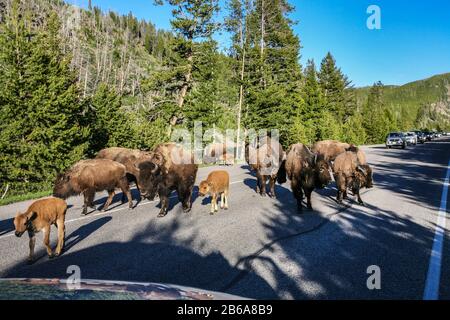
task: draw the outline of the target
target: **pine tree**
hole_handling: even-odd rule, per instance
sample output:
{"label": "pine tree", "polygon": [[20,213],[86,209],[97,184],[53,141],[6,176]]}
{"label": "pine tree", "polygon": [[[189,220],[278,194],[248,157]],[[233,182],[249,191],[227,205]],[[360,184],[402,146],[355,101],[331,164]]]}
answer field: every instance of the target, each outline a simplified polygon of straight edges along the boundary
{"label": "pine tree", "polygon": [[193,0],[158,0],[155,2],[161,6],[164,2],[173,7],[171,25],[177,36],[173,40],[173,44],[172,49],[175,55],[168,67],[172,76],[172,80],[176,80],[174,87],[177,97],[176,108],[170,122],[171,127],[175,125],[179,119],[184,117],[183,113],[183,109],[187,95],[194,81],[193,74],[198,59],[202,59],[198,50],[201,46],[198,41],[211,39],[218,26],[214,21],[214,15],[219,11],[218,0],[209,0],[205,1]]}
{"label": "pine tree", "polygon": [[304,84],[302,90],[302,94],[304,102],[301,114],[304,121],[310,120],[314,128],[316,128],[314,135],[314,139],[319,137],[318,130],[320,119],[322,113],[325,109],[325,101],[323,93],[320,86],[319,86],[316,68],[313,60],[308,60],[307,65],[305,69],[305,75]]}
{"label": "pine tree", "polygon": [[81,101],[74,74],[70,69],[70,57],[63,55],[60,45],[59,30],[59,22],[55,13],[51,14],[41,28],[32,28],[33,12],[23,10],[21,1],[15,0],[12,4],[12,10],[0,32],[0,66],[3,72],[0,82],[0,150],[0,178],[3,183],[11,183],[22,192],[49,186],[57,173],[81,158],[87,150],[89,130],[84,115],[86,111],[85,104]]}
{"label": "pine tree", "polygon": [[334,115],[338,121],[344,121],[353,114],[356,106],[355,96],[351,90],[351,83],[348,79],[337,66],[334,58],[329,52],[322,61],[320,71],[318,75],[320,87],[321,87],[325,98],[326,109]]}
{"label": "pine tree", "polygon": [[110,147],[115,146],[124,147],[128,146],[133,137],[129,126],[126,120],[127,119],[126,115],[121,108],[121,99],[120,97],[113,88],[109,88],[106,84],[102,83],[98,87],[95,93],[91,99],[92,115],[93,121],[90,148],[90,152],[93,154],[106,147]]}
{"label": "pine tree", "polygon": [[245,122],[247,126],[257,129],[280,129],[282,143],[286,145],[287,137],[294,118],[302,104],[300,88],[301,84],[301,68],[299,63],[300,45],[298,37],[293,33],[292,26],[293,22],[287,17],[294,8],[284,0],[257,0],[248,20],[249,49],[248,62],[248,77],[245,85],[247,89],[246,103],[248,107]]}
{"label": "pine tree", "polygon": [[377,82],[371,87],[368,97],[367,102],[363,110],[364,118],[363,125],[367,135],[367,142],[372,143],[379,143],[383,142],[387,134],[391,131],[397,128],[393,115],[389,109],[385,104],[383,98],[383,85],[381,82]]}

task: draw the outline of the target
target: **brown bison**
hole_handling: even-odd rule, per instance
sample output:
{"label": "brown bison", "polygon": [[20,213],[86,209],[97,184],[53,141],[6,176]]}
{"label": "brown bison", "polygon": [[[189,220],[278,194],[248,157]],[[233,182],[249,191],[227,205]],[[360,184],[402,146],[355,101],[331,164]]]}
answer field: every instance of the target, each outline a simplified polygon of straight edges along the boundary
{"label": "brown bison", "polygon": [[108,191],[108,197],[103,207],[104,212],[107,210],[113,199],[115,189],[119,188],[126,194],[130,208],[132,208],[132,200],[128,180],[126,174],[126,169],[124,165],[108,159],[93,159],[91,160],[82,160],[78,162],[63,174],[59,174],[55,182],[53,193],[54,196],[64,199],[76,195],[83,193],[84,199],[84,204],[82,214],[87,215],[87,206],[94,208],[93,202],[96,192],[106,190]]}
{"label": "brown bison", "polygon": [[192,205],[191,198],[198,168],[198,165],[194,164],[192,153],[187,152],[181,147],[172,143],[167,143],[157,146],[152,155],[151,159],[147,159],[136,164],[138,171],[138,178],[139,188],[143,197],[153,200],[157,192],[161,202],[161,209],[157,217],[162,217],[166,215],[168,211],[169,201],[169,195],[172,190],[176,190],[184,212],[190,212]]}
{"label": "brown bison", "polygon": [[235,149],[234,142],[229,142],[225,143],[213,143],[209,145],[205,148],[204,157],[204,163],[209,164],[216,163],[220,163],[226,165],[231,165],[235,162],[234,155],[234,151]]}
{"label": "brown bison", "polygon": [[313,146],[311,151],[319,155],[322,155],[325,160],[330,162],[334,161],[337,156],[342,153],[346,151],[351,151],[351,148],[354,148],[354,146],[350,144],[341,142],[336,140],[325,140],[323,141],[316,142]]}
{"label": "brown bison", "polygon": [[[135,182],[138,190],[139,191],[137,180],[137,170],[135,164],[146,159],[151,158],[152,154],[151,152],[138,150],[139,149],[132,149],[117,147],[112,147],[110,148],[102,149],[97,153],[96,159],[109,159],[120,163],[124,165],[126,169],[129,182]],[[124,192],[122,195],[122,202],[126,201]]]}
{"label": "brown bison", "polygon": [[210,214],[212,215],[218,211],[217,199],[220,194],[221,200],[221,209],[228,209],[229,182],[229,175],[227,171],[221,170],[213,171],[208,175],[207,180],[201,181],[199,187],[199,195],[202,196],[209,194],[211,195],[211,209]]}
{"label": "brown bison", "polygon": [[[312,191],[316,188],[321,189],[331,182],[331,175],[329,169],[329,162],[324,159],[323,155],[319,154],[319,155],[313,153],[304,144],[299,143],[291,146],[282,167],[280,176],[288,174],[287,175],[291,181],[291,189],[297,201],[297,206],[299,211],[302,211],[303,192],[306,196],[308,209],[312,209],[311,200]],[[282,180],[286,180],[284,176]]]}
{"label": "brown bison", "polygon": [[[17,214],[14,220],[15,230],[15,235],[20,238],[26,230],[29,236],[29,253],[28,262],[32,263],[34,259],[35,238],[35,234],[41,231],[44,233],[44,245],[46,248],[47,253],[50,258],[60,255],[64,247],[65,227],[65,216],[67,208],[67,204],[64,200],[56,198],[48,198],[34,201],[27,210],[26,212]],[[50,245],[50,237],[51,225],[55,225],[58,229],[58,242],[54,254]]]}
{"label": "brown bison", "polygon": [[[271,138],[267,138],[259,145],[255,147],[250,144],[246,144],[246,155],[245,153],[246,160],[252,170],[255,171],[257,180],[255,191],[260,193],[261,196],[266,196],[266,181],[269,180],[270,191],[269,196],[271,197],[275,197],[275,184],[279,170],[285,157],[285,153],[280,143],[275,139]],[[281,182],[282,177],[278,178]]]}
{"label": "brown bison", "polygon": [[351,189],[353,194],[357,196],[358,203],[364,204],[360,196],[359,192],[361,188],[372,188],[373,184],[372,169],[367,163],[363,164],[358,160],[358,154],[355,152],[348,151],[341,154],[335,159],[333,166],[333,170],[337,188],[337,202],[342,204],[342,198],[347,199],[347,189]]}

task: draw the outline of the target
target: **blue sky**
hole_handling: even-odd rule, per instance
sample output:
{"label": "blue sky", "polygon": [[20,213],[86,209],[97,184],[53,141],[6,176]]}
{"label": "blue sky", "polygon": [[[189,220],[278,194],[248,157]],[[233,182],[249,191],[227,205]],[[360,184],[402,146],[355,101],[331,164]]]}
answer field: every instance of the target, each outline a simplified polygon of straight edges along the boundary
{"label": "blue sky", "polygon": [[[308,58],[313,58],[318,65],[328,51],[334,55],[343,72],[348,75],[356,86],[370,85],[379,80],[386,84],[402,84],[441,73],[450,72],[450,0],[444,0],[322,0],[290,0],[297,10],[290,17],[299,23],[294,26],[294,31],[300,38],[302,47],[301,54],[301,61],[304,67]],[[136,17],[150,21],[160,28],[170,29],[171,8],[165,5],[161,7],[153,5],[153,0],[92,0],[93,5],[97,5],[103,9],[124,13],[132,12]],[[381,8],[381,30],[369,30],[366,26],[366,21],[369,16],[365,11],[373,3]],[[229,44],[227,33],[216,36],[223,49]],[[87,7],[88,0],[68,0],[67,2]],[[220,0],[221,6],[224,7],[225,0]]]}

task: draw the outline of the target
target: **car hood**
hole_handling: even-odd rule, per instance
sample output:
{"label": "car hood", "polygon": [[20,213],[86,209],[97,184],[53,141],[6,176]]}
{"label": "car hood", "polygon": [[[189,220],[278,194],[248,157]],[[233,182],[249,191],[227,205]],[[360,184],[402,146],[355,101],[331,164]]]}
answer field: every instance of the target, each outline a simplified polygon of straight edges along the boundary
{"label": "car hood", "polygon": [[59,279],[13,278],[9,279],[0,279],[0,300],[240,300],[245,298],[218,292],[167,284],[117,281],[93,280],[80,280],[76,287],[66,280]]}

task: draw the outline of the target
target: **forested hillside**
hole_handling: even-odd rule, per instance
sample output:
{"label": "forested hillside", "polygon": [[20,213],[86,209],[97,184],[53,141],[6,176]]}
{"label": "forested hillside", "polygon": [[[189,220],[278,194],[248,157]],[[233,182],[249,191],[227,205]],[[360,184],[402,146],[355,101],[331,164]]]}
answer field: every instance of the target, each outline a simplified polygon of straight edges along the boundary
{"label": "forested hillside", "polygon": [[[157,4],[167,3],[173,7],[172,30],[159,30],[149,21],[139,21],[130,14],[124,16],[89,6],[86,10],[66,4],[59,0],[0,0],[0,191],[9,186],[10,195],[49,189],[56,174],[80,159],[90,157],[103,147],[116,146],[149,149],[168,139],[175,128],[191,129],[196,121],[202,121],[203,129],[238,129],[236,134],[242,137],[248,129],[279,129],[283,146],[299,141],[309,144],[322,139],[339,139],[358,144],[381,142],[388,131],[420,125],[433,127],[442,126],[438,117],[442,110],[448,110],[448,101],[444,99],[443,83],[448,85],[448,76],[401,87],[385,87],[379,82],[371,88],[355,89],[330,53],[318,64],[310,59],[305,67],[300,65],[301,40],[293,31],[289,14],[296,9],[285,0],[227,0],[226,7],[220,8],[217,0],[194,1],[190,0],[157,0]],[[231,35],[232,45],[224,52],[219,51],[213,35],[221,30],[227,30]],[[223,11],[224,21],[216,21],[218,10]]]}
{"label": "forested hillside", "polygon": [[[449,125],[450,119],[449,115],[450,111],[450,73],[437,75],[430,78],[409,83],[402,86],[383,86],[383,98],[387,106],[395,112],[401,120],[399,120],[399,128],[403,130],[408,130],[413,127],[422,128],[427,128],[441,130],[449,130]],[[356,92],[358,103],[361,106],[366,103],[370,88],[358,88]]]}

